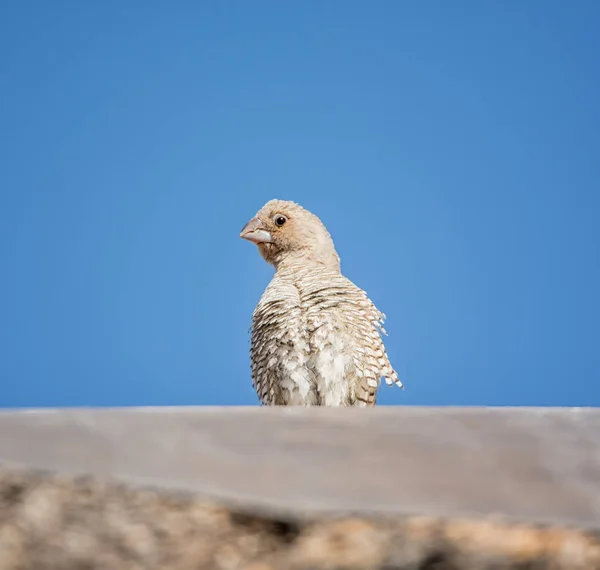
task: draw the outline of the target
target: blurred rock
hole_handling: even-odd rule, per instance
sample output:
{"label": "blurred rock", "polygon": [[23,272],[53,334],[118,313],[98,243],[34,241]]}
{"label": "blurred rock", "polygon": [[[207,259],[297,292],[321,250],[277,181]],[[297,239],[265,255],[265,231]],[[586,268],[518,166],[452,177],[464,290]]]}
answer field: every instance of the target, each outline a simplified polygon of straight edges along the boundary
{"label": "blurred rock", "polygon": [[372,410],[240,409],[69,410],[1,413],[0,424],[0,570],[49,569],[119,570],[124,569],[371,569],[442,570],[563,569],[600,570],[600,412],[593,410],[382,408]]}

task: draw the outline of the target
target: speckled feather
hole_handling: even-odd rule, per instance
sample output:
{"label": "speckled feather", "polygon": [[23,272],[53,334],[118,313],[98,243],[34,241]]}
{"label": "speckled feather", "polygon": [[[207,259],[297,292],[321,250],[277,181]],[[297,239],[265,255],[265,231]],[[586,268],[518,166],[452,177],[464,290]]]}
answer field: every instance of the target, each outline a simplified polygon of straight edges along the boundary
{"label": "speckled feather", "polygon": [[[384,316],[370,300],[365,292],[341,274],[337,257],[330,237],[318,218],[294,203],[272,200],[259,213],[266,211],[271,217],[282,211],[305,224],[295,237],[301,242],[306,225],[312,225],[311,231],[318,233],[321,227],[332,247],[322,257],[305,247],[290,252],[271,245],[269,251],[260,250],[263,256],[276,267],[276,272],[253,313],[251,332],[251,359],[253,384],[263,405],[375,406],[378,387],[382,378],[389,384],[402,385],[390,363],[382,340]],[[268,226],[265,215],[262,224]]]}

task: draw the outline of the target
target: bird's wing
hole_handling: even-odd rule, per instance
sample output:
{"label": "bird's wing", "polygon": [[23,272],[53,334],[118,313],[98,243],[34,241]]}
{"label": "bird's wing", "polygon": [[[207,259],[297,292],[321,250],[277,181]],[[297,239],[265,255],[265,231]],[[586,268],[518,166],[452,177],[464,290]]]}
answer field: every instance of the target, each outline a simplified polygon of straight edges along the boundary
{"label": "bird's wing", "polygon": [[253,385],[261,402],[265,405],[288,405],[297,387],[292,381],[302,384],[306,377],[303,366],[308,357],[308,345],[298,290],[291,284],[279,279],[275,276],[263,294],[252,316],[251,339],[251,360]]}
{"label": "bird's wing", "polygon": [[302,303],[305,309],[311,333],[311,343],[319,349],[336,343],[345,354],[345,364],[344,377],[349,383],[347,404],[367,406],[374,406],[381,377],[389,384],[402,385],[388,358],[381,334],[387,334],[383,327],[384,315],[375,306],[364,291],[341,274],[323,274],[320,279],[304,280],[302,291]]}

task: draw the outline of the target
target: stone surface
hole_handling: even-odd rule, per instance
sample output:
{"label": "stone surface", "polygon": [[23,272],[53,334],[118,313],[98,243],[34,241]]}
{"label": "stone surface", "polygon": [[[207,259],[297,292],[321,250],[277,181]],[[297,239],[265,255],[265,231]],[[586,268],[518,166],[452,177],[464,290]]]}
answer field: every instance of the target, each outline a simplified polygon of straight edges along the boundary
{"label": "stone surface", "polygon": [[181,408],[25,411],[0,413],[0,461],[76,474],[91,473],[100,478],[115,477],[126,482],[194,492],[208,498],[218,498],[257,508],[313,512],[347,512],[463,516],[497,513],[521,520],[600,526],[600,410],[580,409],[377,408],[370,410],[319,408],[255,408]]}
{"label": "stone surface", "polygon": [[600,570],[600,534],[578,529],[506,523],[500,520],[444,519],[433,517],[297,517],[265,516],[196,498],[99,482],[91,478],[72,478],[4,468],[0,470],[0,570],[42,569],[47,570],[164,570],[314,570],[337,569],[394,570]]}
{"label": "stone surface", "polygon": [[18,411],[0,413],[0,570],[28,568],[143,569],[231,568],[276,569],[360,568],[440,570],[563,569],[600,569],[600,410],[589,409],[380,408],[371,409],[189,408]]}

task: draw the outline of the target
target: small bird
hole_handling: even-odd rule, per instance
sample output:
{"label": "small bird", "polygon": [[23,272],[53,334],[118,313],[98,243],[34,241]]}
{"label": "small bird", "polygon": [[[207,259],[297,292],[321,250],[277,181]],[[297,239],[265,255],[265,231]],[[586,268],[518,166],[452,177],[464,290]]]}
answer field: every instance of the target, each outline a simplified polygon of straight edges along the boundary
{"label": "small bird", "polygon": [[306,406],[374,406],[381,377],[389,384],[402,385],[390,363],[381,336],[385,315],[378,311],[365,292],[341,274],[340,260],[329,232],[317,216],[292,201],[272,200],[264,205],[242,230],[239,236],[257,245],[261,256],[275,268],[275,273],[253,313],[250,350],[253,385],[263,405]]}

